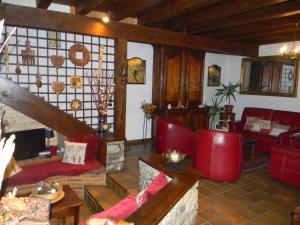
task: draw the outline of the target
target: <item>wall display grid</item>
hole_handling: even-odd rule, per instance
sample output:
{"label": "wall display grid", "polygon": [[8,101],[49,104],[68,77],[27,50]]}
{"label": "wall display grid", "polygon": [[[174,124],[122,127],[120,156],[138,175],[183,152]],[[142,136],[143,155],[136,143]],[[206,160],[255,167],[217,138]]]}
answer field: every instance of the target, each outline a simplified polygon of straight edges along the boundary
{"label": "wall display grid", "polygon": [[[9,41],[8,48],[8,66],[5,64],[3,52],[0,61],[0,75],[10,79],[22,87],[27,88],[32,93],[43,98],[51,104],[63,111],[70,114],[94,128],[98,129],[98,111],[97,111],[88,79],[91,78],[92,71],[98,70],[99,62],[98,64],[100,46],[104,46],[103,53],[102,73],[101,78],[104,82],[103,87],[110,79],[114,79],[115,49],[115,40],[110,38],[80,34],[65,32],[49,31],[42,29],[36,29],[19,26]],[[77,66],[72,63],[69,58],[69,48],[75,44],[80,44],[85,46],[90,52],[91,60],[84,66]],[[34,65],[22,64],[22,50],[25,50],[25,40],[29,40],[31,48],[34,52]],[[114,127],[114,93],[107,114],[106,122]],[[61,68],[56,69],[49,58],[53,55],[63,56],[64,62]],[[81,88],[72,88],[70,84],[70,76],[81,76],[83,82]],[[63,82],[65,87],[61,94],[57,95],[51,88],[51,82]],[[72,110],[70,104],[73,99],[79,99],[82,103],[82,109],[75,111]],[[12,30],[13,26],[6,26],[3,30],[2,39],[0,43],[2,43],[6,33]],[[36,84],[37,73],[41,74],[42,87],[38,88]],[[19,62],[21,71],[19,75],[15,71],[17,67],[17,62]],[[78,52],[76,57],[80,58],[83,56]],[[94,86],[95,90],[98,87]]]}

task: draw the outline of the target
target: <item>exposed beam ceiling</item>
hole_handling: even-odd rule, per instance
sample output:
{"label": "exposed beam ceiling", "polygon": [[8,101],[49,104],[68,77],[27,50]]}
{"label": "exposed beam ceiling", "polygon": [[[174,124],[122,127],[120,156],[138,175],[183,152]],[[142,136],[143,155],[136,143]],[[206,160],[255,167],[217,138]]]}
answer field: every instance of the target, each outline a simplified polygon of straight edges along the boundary
{"label": "exposed beam ceiling", "polygon": [[[184,15],[174,18],[174,19],[162,24],[163,27],[167,27],[172,30],[182,30],[184,29],[189,30],[190,27],[199,24],[204,24],[204,22],[220,19],[222,20],[218,22],[221,27],[223,23],[227,23],[227,18],[230,19],[230,16],[236,15],[247,12],[260,9],[274,4],[275,3],[285,2],[288,0],[253,0],[249,1],[241,0],[237,0],[235,1],[224,1],[218,3]],[[226,20],[223,19],[226,18]],[[214,27],[211,28],[214,29]]]}
{"label": "exposed beam ceiling", "polygon": [[237,26],[247,25],[247,24],[265,21],[271,20],[277,18],[281,18],[293,15],[300,14],[300,1],[298,0],[294,1],[287,2],[283,4],[277,4],[273,6],[269,7],[262,8],[257,10],[242,14],[238,14],[233,16],[227,17],[226,19],[216,20],[206,22],[187,30],[189,32],[194,33],[205,32]]}
{"label": "exposed beam ceiling", "polygon": [[[36,9],[27,7],[22,7],[0,3],[0,9],[1,15],[5,18],[7,23],[13,25],[34,27],[54,30],[103,36],[115,38],[124,38],[130,41],[158,44],[199,49],[206,51],[219,53],[239,55],[257,56],[258,50],[258,46],[256,45],[245,44],[237,41],[233,42],[226,41],[197,36],[188,35],[180,33],[154,28],[120,23],[111,21],[110,23],[104,24],[98,19],[81,16]],[[40,18],[43,18],[43,23],[40,22]]]}
{"label": "exposed beam ceiling", "polygon": [[49,7],[52,2],[52,0],[36,0],[36,2],[37,8],[46,9]]}
{"label": "exposed beam ceiling", "polygon": [[178,16],[184,13],[187,13],[192,11],[195,9],[204,7],[222,1],[220,0],[180,0],[176,1],[173,1],[160,7],[156,7],[156,9],[139,17],[139,24],[146,25],[153,25],[161,22]]}
{"label": "exposed beam ceiling", "polygon": [[86,0],[84,1],[79,1],[76,6],[76,14],[85,15],[86,15],[97,8],[98,6],[104,2],[106,1],[104,0]]}

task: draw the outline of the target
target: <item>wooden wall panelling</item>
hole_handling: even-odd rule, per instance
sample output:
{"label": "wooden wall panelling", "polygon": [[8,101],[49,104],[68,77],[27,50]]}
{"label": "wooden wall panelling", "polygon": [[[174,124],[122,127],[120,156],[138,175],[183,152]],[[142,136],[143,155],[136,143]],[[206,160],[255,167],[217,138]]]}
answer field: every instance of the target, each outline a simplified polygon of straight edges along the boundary
{"label": "wooden wall panelling", "polygon": [[164,64],[162,65],[165,71],[164,70],[165,78],[165,87],[164,92],[165,98],[165,102],[170,103],[174,106],[174,104],[176,105],[180,100],[183,104],[184,98],[182,91],[182,87],[184,84],[184,80],[183,75],[184,77],[183,65],[184,65],[182,52],[181,49],[173,48],[168,48],[164,56]]}
{"label": "wooden wall panelling", "polygon": [[[194,36],[182,33],[168,31],[156,28],[127,24],[112,21],[107,24],[102,23],[99,19],[85,17],[85,16],[72,15],[64,13],[55,12],[32,8],[12,5],[0,3],[0,8],[1,16],[6,19],[6,23],[11,25],[35,27],[45,29],[56,30],[66,32],[82,33],[92,35],[102,36],[116,38],[124,38],[128,40],[153,44],[160,44],[173,46],[199,49],[212,52],[237,55],[250,56],[258,56],[258,44],[246,44],[238,41],[233,42],[209,38],[198,36]],[[44,22],[41,23],[41,17]]]}
{"label": "wooden wall panelling", "polygon": [[127,71],[127,40],[121,38],[116,40],[116,48],[115,71],[115,107],[115,127],[116,125],[115,131],[118,136],[122,138],[125,138],[125,129],[126,123],[125,125],[126,111],[126,93]]}
{"label": "wooden wall panelling", "polygon": [[188,74],[187,78],[186,79],[186,85],[185,89],[186,94],[186,98],[190,107],[198,107],[198,105],[202,103],[203,87],[203,73],[205,53],[203,52],[193,50],[189,49],[191,50],[188,50],[186,68],[186,74]]}

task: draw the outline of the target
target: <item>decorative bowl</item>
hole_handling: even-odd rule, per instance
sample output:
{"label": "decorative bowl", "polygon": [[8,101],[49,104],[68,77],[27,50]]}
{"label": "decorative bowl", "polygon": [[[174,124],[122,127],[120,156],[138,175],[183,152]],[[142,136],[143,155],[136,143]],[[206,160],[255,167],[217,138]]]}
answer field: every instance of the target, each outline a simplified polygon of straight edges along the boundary
{"label": "decorative bowl", "polygon": [[32,196],[40,198],[47,199],[51,201],[51,203],[55,202],[63,198],[64,197],[64,193],[62,189],[62,186],[57,183],[52,183],[50,184],[42,182],[43,183],[39,183],[35,188],[32,194]]}
{"label": "decorative bowl", "polygon": [[164,155],[167,157],[168,161],[172,162],[173,163],[177,163],[181,161],[185,158],[186,154],[180,152],[175,150],[170,150]]}

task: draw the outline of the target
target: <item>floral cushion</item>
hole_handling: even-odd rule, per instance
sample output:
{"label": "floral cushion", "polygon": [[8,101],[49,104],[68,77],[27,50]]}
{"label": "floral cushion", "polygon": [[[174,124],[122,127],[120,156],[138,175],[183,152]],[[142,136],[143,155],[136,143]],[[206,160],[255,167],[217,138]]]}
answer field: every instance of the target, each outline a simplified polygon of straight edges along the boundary
{"label": "floral cushion", "polygon": [[256,132],[260,132],[260,125],[259,120],[262,118],[256,117],[246,117],[246,122],[244,128],[244,130],[252,131]]}
{"label": "floral cushion", "polygon": [[82,166],[85,162],[85,156],[87,143],[80,143],[65,141],[65,148],[63,160],[64,163],[77,164],[82,164]]}
{"label": "floral cushion", "polygon": [[282,133],[287,132],[291,126],[289,125],[284,125],[279,123],[273,122],[272,125],[272,127],[269,134],[270,136],[277,137]]}

